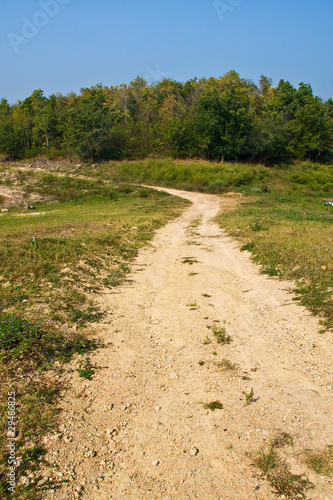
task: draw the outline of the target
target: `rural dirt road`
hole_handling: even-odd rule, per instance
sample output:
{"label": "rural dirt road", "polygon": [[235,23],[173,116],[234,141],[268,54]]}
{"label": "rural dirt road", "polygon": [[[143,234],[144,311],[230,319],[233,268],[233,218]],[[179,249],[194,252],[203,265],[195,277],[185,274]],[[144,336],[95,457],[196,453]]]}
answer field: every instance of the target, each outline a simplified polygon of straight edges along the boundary
{"label": "rural dirt road", "polygon": [[[151,244],[141,251],[125,284],[113,291],[107,290],[100,299],[109,312],[107,320],[98,327],[98,333],[107,346],[91,357],[100,368],[90,382],[80,378],[74,370],[68,375],[71,386],[64,397],[59,433],[46,439],[52,471],[44,474],[70,483],[43,495],[49,500],[80,498],[92,499],[175,500],[181,499],[227,500],[276,499],[267,481],[259,478],[250,457],[281,431],[294,437],[294,444],[279,450],[295,473],[305,473],[317,488],[308,491],[307,498],[333,500],[333,481],[308,470],[301,455],[306,448],[320,450],[333,443],[332,397],[333,393],[333,354],[331,334],[319,334],[319,323],[306,309],[295,304],[289,291],[292,285],[261,275],[258,268],[252,264],[247,253],[239,251],[239,244],[225,234],[213,220],[220,208],[234,202],[234,198],[167,190],[190,200],[193,204],[177,219],[158,231]],[[232,340],[230,344],[219,344],[208,327],[214,323],[225,327]],[[224,408],[211,411],[203,406],[214,401],[220,401]],[[249,394],[253,387],[255,401],[248,405],[243,391]],[[238,368],[231,371],[224,360],[228,360]]]}

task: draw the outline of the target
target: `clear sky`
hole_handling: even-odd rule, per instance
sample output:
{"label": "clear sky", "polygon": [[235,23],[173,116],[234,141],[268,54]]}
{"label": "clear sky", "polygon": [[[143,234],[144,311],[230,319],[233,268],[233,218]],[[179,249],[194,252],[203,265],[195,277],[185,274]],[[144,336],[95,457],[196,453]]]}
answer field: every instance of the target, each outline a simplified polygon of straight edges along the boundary
{"label": "clear sky", "polygon": [[181,81],[194,77],[220,76],[230,70],[237,70],[242,78],[252,79],[256,84],[261,74],[272,78],[274,87],[282,79],[289,80],[297,89],[299,82],[310,83],[315,93],[325,100],[333,96],[333,0],[32,0],[0,0],[0,98],[4,97],[11,103],[27,98],[34,89],[42,88],[46,95],[58,92],[64,94],[100,83],[109,86],[128,83],[138,75],[144,77],[151,83],[165,76]]}

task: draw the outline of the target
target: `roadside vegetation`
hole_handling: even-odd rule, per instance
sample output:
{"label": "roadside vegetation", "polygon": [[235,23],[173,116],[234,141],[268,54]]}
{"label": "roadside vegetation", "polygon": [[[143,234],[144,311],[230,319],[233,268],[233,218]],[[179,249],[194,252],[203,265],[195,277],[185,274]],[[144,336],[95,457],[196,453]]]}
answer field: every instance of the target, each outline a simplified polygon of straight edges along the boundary
{"label": "roadside vegetation", "polygon": [[333,200],[333,168],[321,165],[307,163],[302,165],[290,166],[284,170],[273,170],[270,181],[264,186],[256,185],[248,189],[240,205],[235,211],[222,214],[218,218],[219,223],[233,236],[240,240],[243,251],[250,251],[255,262],[261,264],[263,273],[285,279],[292,279],[296,285],[294,292],[296,296],[294,300],[307,307],[313,314],[318,315],[323,326],[323,331],[333,328],[333,214],[333,207],[323,203]]}
{"label": "roadside vegetation", "polygon": [[[0,454],[0,498],[11,498],[7,483],[8,461],[7,435],[8,425],[8,392],[15,392],[15,409],[16,447],[18,460],[16,498],[29,500],[41,497],[48,484],[38,485],[38,480],[28,477],[39,469],[38,465],[43,458],[43,435],[55,429],[60,400],[66,388],[62,373],[67,370],[65,363],[76,359],[78,375],[90,380],[97,368],[91,361],[90,353],[103,346],[94,333],[94,323],[102,320],[105,312],[99,307],[96,298],[102,288],[112,288],[122,283],[130,269],[130,264],[140,248],[152,238],[155,230],[177,215],[188,202],[162,193],[128,184],[118,185],[97,181],[56,176],[48,173],[25,170],[21,172],[7,166],[2,172],[9,172],[0,177],[2,186],[22,192],[22,201],[0,216],[0,250],[1,260],[0,283],[0,365],[2,381],[1,387]],[[32,195],[36,200],[34,209],[26,210]]]}

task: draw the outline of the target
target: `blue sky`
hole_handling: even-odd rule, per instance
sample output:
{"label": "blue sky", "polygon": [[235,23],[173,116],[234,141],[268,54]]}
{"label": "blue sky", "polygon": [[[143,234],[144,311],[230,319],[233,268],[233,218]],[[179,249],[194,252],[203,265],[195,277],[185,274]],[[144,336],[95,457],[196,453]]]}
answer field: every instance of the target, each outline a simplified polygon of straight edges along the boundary
{"label": "blue sky", "polygon": [[30,95],[34,89],[42,88],[47,96],[56,92],[64,94],[100,83],[109,86],[128,83],[138,75],[144,77],[151,83],[165,76],[181,81],[194,77],[220,76],[232,69],[240,73],[241,77],[252,79],[257,83],[261,74],[271,77],[275,87],[280,79],[288,80],[296,87],[302,82],[311,84],[315,93],[325,100],[333,96],[333,0],[207,0],[1,0],[0,13],[0,96],[13,103]]}

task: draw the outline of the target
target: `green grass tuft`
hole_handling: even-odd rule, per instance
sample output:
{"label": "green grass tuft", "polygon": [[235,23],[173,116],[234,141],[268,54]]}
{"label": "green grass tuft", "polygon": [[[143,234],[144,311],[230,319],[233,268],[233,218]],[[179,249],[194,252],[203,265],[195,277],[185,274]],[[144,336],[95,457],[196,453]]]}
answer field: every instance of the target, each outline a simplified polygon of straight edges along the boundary
{"label": "green grass tuft", "polygon": [[218,343],[224,344],[228,344],[230,343],[232,339],[231,339],[230,335],[227,334],[226,329],[224,326],[218,326],[215,322],[213,325],[209,327]]}
{"label": "green grass tuft", "polygon": [[252,386],[250,393],[247,393],[244,391],[241,392],[245,395],[246,403],[246,405],[250,405],[252,403],[256,401],[256,399],[254,399],[254,391]]}
{"label": "green grass tuft", "polygon": [[204,408],[207,409],[211,410],[213,412],[218,409],[223,409],[223,404],[219,401],[214,401],[210,403],[204,405]]}

